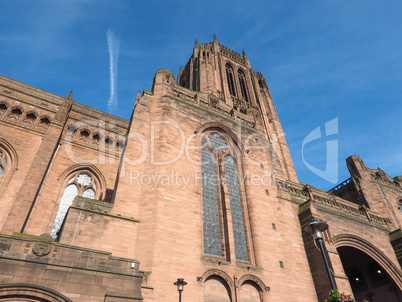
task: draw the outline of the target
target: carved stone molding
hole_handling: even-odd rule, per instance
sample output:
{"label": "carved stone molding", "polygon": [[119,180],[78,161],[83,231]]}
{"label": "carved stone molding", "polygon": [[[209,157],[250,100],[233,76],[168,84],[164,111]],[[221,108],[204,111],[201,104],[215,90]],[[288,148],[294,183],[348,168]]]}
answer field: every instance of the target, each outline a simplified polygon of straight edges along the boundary
{"label": "carved stone molding", "polygon": [[48,255],[51,251],[53,246],[51,242],[52,242],[52,238],[50,234],[45,233],[39,236],[39,237],[34,244],[32,251],[36,256],[41,257]]}

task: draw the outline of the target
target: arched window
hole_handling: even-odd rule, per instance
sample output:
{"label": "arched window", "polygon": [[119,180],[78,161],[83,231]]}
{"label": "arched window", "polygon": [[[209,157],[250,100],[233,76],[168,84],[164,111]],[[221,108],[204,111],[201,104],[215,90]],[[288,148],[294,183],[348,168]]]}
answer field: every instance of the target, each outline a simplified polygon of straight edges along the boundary
{"label": "arched window", "polygon": [[7,111],[8,107],[7,108],[7,104],[3,103],[0,103],[0,116],[4,115]]}
{"label": "arched window", "polygon": [[59,207],[54,224],[50,233],[53,239],[57,239],[62,225],[69,208],[72,204],[76,196],[81,196],[86,198],[95,199],[100,197],[99,191],[100,183],[98,179],[94,174],[87,170],[81,170],[71,174],[67,178],[68,180],[65,187],[64,191],[60,200]]}
{"label": "arched window", "polygon": [[[208,132],[203,138],[201,143],[202,185],[203,219],[204,253],[215,256],[227,258],[225,259],[230,261],[230,256],[227,249],[229,228],[231,227],[233,231],[236,260],[249,261],[244,217],[238,170],[235,159],[235,154],[228,138],[217,132]],[[232,226],[228,226],[227,216],[231,214],[232,218]],[[230,205],[230,213],[226,211],[226,204],[228,201]]]}
{"label": "arched window", "polygon": [[401,213],[402,211],[402,197],[398,202],[398,208]]}
{"label": "arched window", "polygon": [[19,108],[15,108],[11,110],[9,114],[9,117],[13,119],[17,120],[21,117],[22,113],[22,110]]}
{"label": "arched window", "polygon": [[245,75],[242,70],[239,69],[238,71],[238,75],[241,91],[243,99],[248,103],[249,102],[248,93],[246,82],[246,80]]}
{"label": "arched window", "polygon": [[13,145],[9,144],[6,140],[0,138],[0,185],[5,187],[3,188],[7,188],[7,184],[10,179],[13,170],[17,168],[18,159],[17,156],[16,152],[12,146]]}
{"label": "arched window", "polygon": [[226,66],[226,72],[229,89],[229,91],[232,96],[236,96],[235,88],[234,83],[234,78],[233,73],[234,75],[233,69],[230,64],[227,63]]}
{"label": "arched window", "polygon": [[2,146],[0,144],[0,182],[8,167],[9,166],[9,162],[10,158],[8,154]]}
{"label": "arched window", "polygon": [[29,113],[25,115],[24,122],[26,122],[32,124],[36,121],[37,117],[35,113]]}

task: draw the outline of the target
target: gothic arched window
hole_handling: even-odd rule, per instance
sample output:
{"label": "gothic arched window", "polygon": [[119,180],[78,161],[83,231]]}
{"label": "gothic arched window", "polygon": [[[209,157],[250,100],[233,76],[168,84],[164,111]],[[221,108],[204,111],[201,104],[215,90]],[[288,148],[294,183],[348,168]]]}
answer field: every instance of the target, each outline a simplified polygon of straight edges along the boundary
{"label": "gothic arched window", "polygon": [[238,75],[241,91],[243,99],[248,103],[249,102],[248,93],[246,82],[246,78],[245,75],[242,70],[239,69],[238,71]]}
{"label": "gothic arched window", "polygon": [[7,169],[9,165],[9,156],[8,154],[2,146],[0,146],[0,180],[1,180],[3,176],[7,170]]}
{"label": "gothic arched window", "polygon": [[232,96],[236,96],[235,88],[234,83],[234,75],[233,69],[230,64],[227,63],[226,66],[226,72],[229,89],[229,91]]}
{"label": "gothic arched window", "polygon": [[81,196],[87,198],[94,199],[98,199],[100,195],[100,183],[96,176],[89,171],[85,170],[80,170],[73,173],[68,176],[64,191],[60,200],[59,207],[55,220],[54,224],[50,233],[53,239],[57,239],[62,225],[67,214],[69,208],[72,204],[76,196]]}
{"label": "gothic arched window", "polygon": [[[239,178],[238,168],[236,163],[234,150],[230,143],[228,138],[217,132],[210,132],[204,136],[201,143],[202,185],[203,223],[204,254],[222,257],[230,261],[229,249],[228,248],[229,232],[233,232],[235,252],[236,260],[249,261],[244,215]],[[228,215],[231,215],[232,226],[228,222]],[[226,205],[230,207],[230,211],[226,211]]]}
{"label": "gothic arched window", "polygon": [[10,180],[13,173],[12,172],[17,168],[18,160],[17,154],[11,144],[10,144],[5,140],[0,138],[0,185],[5,189],[7,189],[7,185]]}

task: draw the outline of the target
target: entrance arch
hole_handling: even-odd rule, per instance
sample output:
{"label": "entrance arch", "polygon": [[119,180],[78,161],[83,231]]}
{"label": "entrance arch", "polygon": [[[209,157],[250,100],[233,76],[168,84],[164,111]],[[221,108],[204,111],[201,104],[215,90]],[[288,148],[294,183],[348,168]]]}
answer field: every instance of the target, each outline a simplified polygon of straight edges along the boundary
{"label": "entrance arch", "polygon": [[4,285],[0,285],[0,302],[72,302],[71,300],[58,292],[48,288],[41,286],[29,284],[6,284]]}
{"label": "entrance arch", "polygon": [[402,277],[401,270],[383,253],[366,240],[353,235],[339,235],[333,238],[333,242],[337,250],[345,272],[348,278],[355,297],[357,301],[361,301],[365,299],[370,302],[393,301],[398,302],[402,301]]}

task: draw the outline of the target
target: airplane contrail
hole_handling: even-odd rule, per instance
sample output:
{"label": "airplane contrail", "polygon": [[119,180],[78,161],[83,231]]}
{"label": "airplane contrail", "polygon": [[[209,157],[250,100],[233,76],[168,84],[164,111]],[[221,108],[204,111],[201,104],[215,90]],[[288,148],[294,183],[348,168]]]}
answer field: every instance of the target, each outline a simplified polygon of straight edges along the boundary
{"label": "airplane contrail", "polygon": [[119,37],[117,37],[113,31],[109,29],[107,32],[107,40],[110,62],[110,96],[107,104],[109,113],[111,113],[117,106],[118,101],[116,93],[117,81],[117,75],[118,65],[119,53],[120,41]]}

